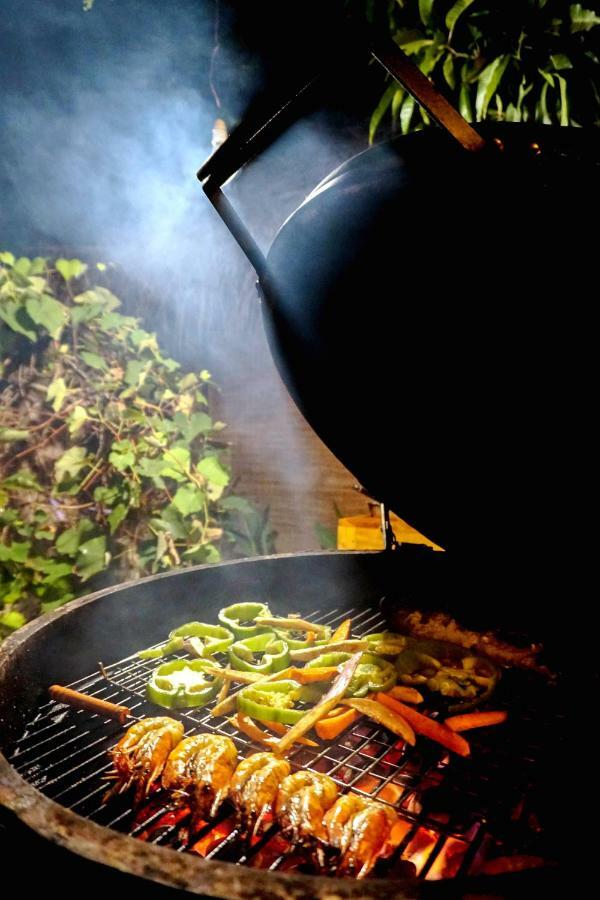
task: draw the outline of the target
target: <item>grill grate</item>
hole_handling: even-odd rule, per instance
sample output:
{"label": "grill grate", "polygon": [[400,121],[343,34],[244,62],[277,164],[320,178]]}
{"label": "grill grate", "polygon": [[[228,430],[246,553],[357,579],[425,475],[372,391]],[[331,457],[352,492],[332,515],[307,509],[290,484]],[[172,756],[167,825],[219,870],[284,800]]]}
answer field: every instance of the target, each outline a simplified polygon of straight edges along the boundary
{"label": "grill grate", "polygon": [[[473,751],[470,758],[451,757],[434,743],[420,738],[413,749],[383,728],[363,718],[344,732],[336,743],[321,741],[318,749],[297,745],[288,756],[293,768],[309,768],[332,777],[340,787],[394,806],[402,816],[398,844],[392,857],[376,867],[386,874],[414,874],[429,881],[477,872],[485,856],[536,854],[547,860],[553,849],[536,807],[547,770],[543,752],[550,738],[555,745],[564,733],[556,690],[523,672],[510,672],[503,678],[502,693],[510,708],[509,723],[500,729],[483,729],[468,736]],[[188,846],[185,830],[186,811],[169,808],[160,790],[134,811],[126,795],[102,802],[107,786],[102,777],[111,766],[107,753],[123,731],[115,721],[51,701],[41,705],[12,752],[11,763],[23,777],[50,798],[101,825],[179,851],[190,850],[204,857],[271,869],[305,868],[307,863],[286,844],[275,824],[249,845],[236,832],[232,810],[224,806],[217,820],[205,825]],[[70,684],[74,689],[130,707],[134,717],[159,714],[145,698],[145,684],[157,660],[141,660],[135,655],[105,667],[110,681],[97,672]],[[239,732],[224,718],[215,718],[205,708],[168,712],[184,721],[186,734],[217,732],[231,737],[242,756],[263,748]],[[338,609],[310,614],[312,622],[333,625],[352,615],[354,635],[362,636],[386,627],[380,614],[371,610]]]}

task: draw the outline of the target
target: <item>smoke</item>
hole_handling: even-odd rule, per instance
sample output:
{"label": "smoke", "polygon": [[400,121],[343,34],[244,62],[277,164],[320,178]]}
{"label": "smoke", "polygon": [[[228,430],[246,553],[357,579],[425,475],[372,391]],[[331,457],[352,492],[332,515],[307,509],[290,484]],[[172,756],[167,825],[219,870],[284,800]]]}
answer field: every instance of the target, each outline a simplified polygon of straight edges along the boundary
{"label": "smoke", "polygon": [[[217,117],[234,125],[264,83],[265,67],[243,41],[233,4],[215,4],[214,0],[98,0],[84,13],[80,0],[3,0],[0,40],[0,143],[0,246],[25,255],[66,255],[114,263],[135,286],[126,300],[128,313],[143,316],[145,327],[156,331],[168,351],[188,367],[208,367],[223,384],[255,384],[240,403],[243,430],[256,458],[260,457],[259,437],[252,438],[252,422],[279,420],[279,435],[288,437],[279,472],[275,458],[270,465],[279,484],[303,471],[302,460],[310,452],[274,375],[262,332],[252,269],[206,199],[194,174],[211,151],[212,128]],[[318,115],[296,125],[227,189],[262,248],[267,249],[278,227],[322,177],[358,148],[355,138],[337,136],[327,118]],[[319,480],[313,457],[304,482],[292,488],[304,493]]]}

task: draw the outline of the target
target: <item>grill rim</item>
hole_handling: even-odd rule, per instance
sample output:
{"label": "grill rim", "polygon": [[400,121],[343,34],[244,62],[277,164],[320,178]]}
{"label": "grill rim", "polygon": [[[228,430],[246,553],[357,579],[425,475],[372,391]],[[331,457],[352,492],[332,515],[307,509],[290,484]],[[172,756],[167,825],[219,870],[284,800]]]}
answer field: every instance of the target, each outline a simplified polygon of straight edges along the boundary
{"label": "grill rim", "polygon": [[[409,900],[426,897],[457,897],[457,890],[468,892],[504,891],[509,895],[529,884],[539,885],[547,878],[556,878],[556,867],[548,866],[541,869],[493,876],[473,876],[429,882],[414,878],[381,878],[359,881],[355,879],[256,870],[229,862],[203,859],[191,854],[174,852],[171,848],[143,842],[93,822],[52,800],[24,779],[0,750],[0,803],[44,838],[83,857],[129,874],[192,893],[237,900],[283,897],[304,900],[311,898],[351,900],[367,900],[393,897]],[[117,592],[193,572],[219,568],[244,566],[257,562],[307,557],[326,558],[336,556],[366,557],[381,556],[381,551],[311,551],[304,553],[275,554],[270,556],[230,561],[217,566],[206,564],[161,574],[101,589],[37,619],[6,640],[0,648],[0,683],[31,638],[71,612]]]}

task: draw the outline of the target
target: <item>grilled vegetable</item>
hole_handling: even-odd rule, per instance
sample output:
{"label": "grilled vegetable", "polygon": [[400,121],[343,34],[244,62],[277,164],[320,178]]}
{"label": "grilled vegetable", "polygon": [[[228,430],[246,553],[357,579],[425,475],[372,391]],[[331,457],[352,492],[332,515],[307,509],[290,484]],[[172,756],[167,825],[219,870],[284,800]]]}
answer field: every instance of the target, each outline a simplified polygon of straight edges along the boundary
{"label": "grilled vegetable", "polygon": [[[393,664],[371,653],[363,653],[354,675],[346,692],[346,696],[353,697],[363,697],[372,692],[378,691],[388,691],[394,684],[396,680],[396,672]],[[305,670],[309,670],[315,667],[335,667],[341,665],[350,658],[350,653],[333,652],[319,656],[307,663]]]}
{"label": "grilled vegetable", "polygon": [[507,718],[508,714],[504,711],[489,711],[487,712],[476,712],[457,715],[446,719],[444,724],[454,732],[460,732],[476,728],[489,726],[503,723]]}
{"label": "grilled vegetable", "polygon": [[228,652],[230,663],[234,669],[250,672],[254,674],[264,675],[280,671],[288,666],[291,661],[287,644],[278,638],[272,631],[267,633],[258,635],[235,642],[229,647]]}
{"label": "grilled vegetable", "polygon": [[301,631],[316,634],[320,639],[329,638],[331,634],[331,627],[307,621],[295,616],[290,616],[283,618],[273,617],[269,615],[261,615],[256,617],[256,623],[271,629],[282,629],[286,631]]}
{"label": "grilled vegetable", "polygon": [[191,661],[180,659],[163,664],[154,670],[146,687],[147,696],[150,701],[160,706],[168,708],[176,708],[195,707],[205,705],[216,696],[222,685],[222,679],[208,674],[206,670],[209,665],[205,660],[200,659]]}
{"label": "grilled vegetable", "polygon": [[377,693],[376,699],[408,722],[416,732],[433,740],[461,756],[468,756],[470,752],[469,746],[465,739],[447,727],[420,713],[408,706],[383,693]]}
{"label": "grilled vegetable", "polygon": [[405,649],[407,641],[406,637],[389,631],[366,635],[365,639],[369,642],[371,651],[376,654],[386,656],[397,656]]}
{"label": "grilled vegetable", "polygon": [[186,641],[193,654],[200,658],[209,657],[219,652],[223,652],[233,643],[234,637],[232,632],[228,629],[220,626],[197,622],[190,622],[182,625],[170,632],[168,642],[161,647],[139,651],[138,656],[143,659],[161,658],[182,650]]}
{"label": "grilled vegetable", "polygon": [[[233,726],[256,742],[265,744],[267,746],[272,747],[276,739],[271,735],[259,728],[253,720],[239,711],[235,716],[230,718],[229,721]],[[287,729],[283,724],[271,721],[265,723],[270,729],[280,735],[287,734]],[[312,747],[318,747],[318,743],[302,737],[296,742]]]}
{"label": "grilled vegetable", "polygon": [[260,616],[270,616],[270,611],[266,605],[261,603],[248,602],[234,604],[221,610],[218,614],[219,623],[233,633],[237,640],[241,640],[271,631],[273,629],[256,624],[256,618]]}
{"label": "grilled vegetable", "polygon": [[349,639],[351,632],[352,618],[347,618],[340,624],[331,636],[330,643],[337,643]]}
{"label": "grilled vegetable", "polygon": [[345,662],[340,673],[330,689],[312,709],[304,713],[299,721],[275,745],[276,752],[282,753],[293,744],[296,739],[307,732],[332,709],[336,706],[346,690],[353,676],[362,654],[358,653]]}
{"label": "grilled vegetable", "polygon": [[237,695],[237,706],[239,711],[253,719],[264,722],[272,721],[287,724],[297,723],[306,713],[301,710],[294,709],[294,705],[300,699],[301,687],[297,682],[290,680],[280,680],[272,682],[265,682],[243,688]]}
{"label": "grilled vegetable", "polygon": [[[370,718],[404,739],[409,744],[414,745],[416,740],[413,729],[404,716],[388,708],[377,700],[357,698],[358,699],[345,699],[342,701],[343,705],[347,705]],[[376,697],[385,696],[377,694]]]}
{"label": "grilled vegetable", "polygon": [[348,709],[334,716],[327,716],[316,723],[314,727],[316,733],[322,740],[332,740],[336,738],[359,718],[361,714],[356,710],[352,709]]}
{"label": "grilled vegetable", "polygon": [[290,655],[293,662],[306,662],[314,659],[320,655],[332,652],[346,652],[353,653],[368,649],[368,642],[365,640],[347,640],[330,643],[324,645],[320,644],[304,650],[295,650],[291,651]]}
{"label": "grilled vegetable", "polygon": [[395,699],[405,703],[417,704],[422,703],[424,699],[420,692],[411,687],[401,685],[397,685],[385,692]]}

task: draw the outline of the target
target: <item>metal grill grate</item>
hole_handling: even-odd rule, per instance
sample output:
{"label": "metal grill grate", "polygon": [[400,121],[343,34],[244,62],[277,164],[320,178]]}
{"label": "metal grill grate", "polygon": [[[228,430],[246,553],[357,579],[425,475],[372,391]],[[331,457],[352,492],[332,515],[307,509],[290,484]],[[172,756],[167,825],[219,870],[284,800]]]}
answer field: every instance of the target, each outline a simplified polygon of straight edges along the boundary
{"label": "metal grill grate", "polygon": [[[466,759],[451,756],[434,743],[420,738],[412,749],[385,729],[362,717],[334,742],[320,742],[319,749],[297,746],[288,755],[293,768],[309,768],[332,777],[340,787],[394,806],[403,818],[394,855],[377,866],[387,874],[414,874],[430,880],[464,875],[476,871],[487,855],[541,853],[546,860],[552,851],[534,808],[545,766],[540,764],[546,739],[559,740],[561,733],[556,693],[551,697],[539,696],[539,686],[527,686],[528,676],[521,672],[505,677],[504,694],[510,701],[510,729],[484,729],[469,736],[473,754]],[[116,722],[51,701],[40,706],[14,750],[10,761],[22,776],[50,798],[101,825],[180,851],[190,850],[204,856],[275,870],[307,865],[281,837],[275,824],[249,846],[236,831],[232,810],[225,805],[217,820],[208,824],[188,843],[185,827],[186,811],[171,808],[160,790],[134,811],[126,795],[102,802],[107,785],[101,778],[111,766],[107,753],[123,731]],[[133,716],[157,715],[157,708],[145,700],[145,684],[157,660],[141,660],[135,655],[105,667],[111,682],[96,672],[69,685],[77,690],[130,707]],[[186,735],[216,731],[233,739],[242,757],[263,748],[238,732],[224,717],[213,718],[206,708],[168,712],[184,721]],[[362,636],[386,626],[378,611],[339,609],[308,615],[312,621],[334,626],[346,617],[353,617],[353,634]]]}

